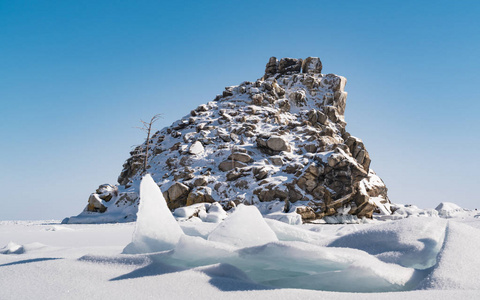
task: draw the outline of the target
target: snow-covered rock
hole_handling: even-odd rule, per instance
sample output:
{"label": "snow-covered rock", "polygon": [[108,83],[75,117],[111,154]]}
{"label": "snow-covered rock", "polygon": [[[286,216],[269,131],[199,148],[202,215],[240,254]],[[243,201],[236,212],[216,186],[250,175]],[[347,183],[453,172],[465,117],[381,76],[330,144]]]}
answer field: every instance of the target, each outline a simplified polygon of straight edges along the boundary
{"label": "snow-covered rock", "polygon": [[204,152],[204,148],[201,142],[200,141],[196,141],[191,145],[189,149],[189,153],[193,155],[198,155],[203,153]]}
{"label": "snow-covered rock", "polygon": [[[330,216],[332,220],[354,220],[371,217],[376,212],[386,215],[391,213],[390,205],[385,184],[370,168],[371,160],[363,142],[347,132],[344,117],[346,105],[345,78],[334,74],[322,74],[322,63],[319,58],[311,57],[304,59],[283,58],[279,60],[273,57],[267,64],[264,76],[254,82],[244,81],[240,85],[226,87],[224,91],[213,100],[194,109],[186,116],[154,134],[149,145],[148,170],[162,191],[169,208],[173,209],[203,202],[218,202],[226,209],[233,207],[229,203],[244,203],[259,206],[264,202],[279,201],[285,203],[283,213],[297,212],[305,222]],[[91,222],[106,220],[113,221],[133,220],[138,206],[138,195],[146,143],[133,149],[118,179],[119,185],[113,189],[104,189],[93,194],[86,210],[78,216],[64,221],[68,223]],[[112,196],[108,199],[100,197],[107,192]],[[277,212],[276,219],[286,219],[278,216],[283,212]],[[287,221],[294,221],[291,214]]]}

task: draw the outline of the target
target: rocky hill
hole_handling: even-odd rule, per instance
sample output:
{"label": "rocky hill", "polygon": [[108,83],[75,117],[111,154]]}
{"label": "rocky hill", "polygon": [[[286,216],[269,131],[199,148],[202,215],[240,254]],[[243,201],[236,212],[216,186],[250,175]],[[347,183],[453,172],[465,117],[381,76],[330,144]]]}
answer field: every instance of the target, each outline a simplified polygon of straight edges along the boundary
{"label": "rocky hill", "polygon": [[199,203],[218,203],[226,210],[240,203],[271,207],[280,205],[284,213],[296,213],[306,222],[340,214],[371,218],[373,213],[391,214],[386,185],[370,168],[370,157],[362,141],[347,132],[344,117],[347,94],[344,90],[346,82],[344,77],[332,74],[322,74],[322,63],[319,58],[311,57],[304,59],[283,58],[278,60],[273,56],[267,63],[264,76],[254,82],[245,81],[238,85],[228,87],[212,101],[193,109],[190,114],[154,134],[149,144],[144,143],[131,152],[118,179],[118,185],[103,184],[89,197],[87,207],[80,215],[64,220],[71,223],[108,222],[131,221],[135,219],[139,199],[138,194],[146,147],[150,150],[147,170],[161,189],[171,210]]}

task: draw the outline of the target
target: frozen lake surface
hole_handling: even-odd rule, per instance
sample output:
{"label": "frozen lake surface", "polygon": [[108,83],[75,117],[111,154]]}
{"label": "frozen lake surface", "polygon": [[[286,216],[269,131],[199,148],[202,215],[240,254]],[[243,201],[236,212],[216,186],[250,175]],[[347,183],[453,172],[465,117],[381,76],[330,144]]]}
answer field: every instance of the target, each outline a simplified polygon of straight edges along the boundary
{"label": "frozen lake surface", "polygon": [[153,186],[147,183],[143,187],[143,195],[137,223],[107,224],[62,224],[58,221],[0,221],[0,299],[207,299],[349,299],[353,297],[360,299],[412,299],[480,299],[480,254],[480,218],[476,211],[451,210],[440,217],[421,213],[397,220],[375,220],[362,224],[313,224],[291,225],[263,217],[254,206],[238,206],[224,220],[217,218],[217,223],[203,222],[198,218],[178,222],[172,217],[162,199]]}

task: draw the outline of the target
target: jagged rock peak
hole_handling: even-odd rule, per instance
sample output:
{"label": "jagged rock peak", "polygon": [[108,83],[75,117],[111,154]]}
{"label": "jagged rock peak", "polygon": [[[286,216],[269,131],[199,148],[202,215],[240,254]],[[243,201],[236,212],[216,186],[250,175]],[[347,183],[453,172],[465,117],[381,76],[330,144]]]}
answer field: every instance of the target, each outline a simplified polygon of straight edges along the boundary
{"label": "jagged rock peak", "polygon": [[277,77],[282,75],[286,75],[298,73],[312,73],[321,74],[322,68],[322,64],[321,60],[317,57],[307,57],[305,60],[292,58],[283,58],[279,60],[275,57],[271,57],[268,62],[265,69],[265,74],[264,78],[273,77],[271,76]]}
{"label": "jagged rock peak", "polygon": [[267,63],[264,76],[253,82],[245,81],[236,86],[229,86],[212,101],[197,107],[184,117],[154,134],[149,144],[143,143],[130,152],[131,157],[126,160],[116,186],[104,185],[90,196],[86,210],[77,217],[71,218],[70,222],[94,222],[95,218],[111,221],[134,220],[139,201],[138,192],[147,146],[149,150],[147,170],[161,189],[170,209],[175,209],[199,203],[216,203],[226,210],[240,203],[255,205],[267,212],[284,203],[285,214],[295,214],[305,221],[338,216],[371,217],[374,212],[388,213],[390,204],[385,184],[370,168],[370,156],[362,140],[347,133],[344,116],[347,96],[345,78],[334,74],[322,74],[322,62],[316,57],[301,59],[271,57]]}

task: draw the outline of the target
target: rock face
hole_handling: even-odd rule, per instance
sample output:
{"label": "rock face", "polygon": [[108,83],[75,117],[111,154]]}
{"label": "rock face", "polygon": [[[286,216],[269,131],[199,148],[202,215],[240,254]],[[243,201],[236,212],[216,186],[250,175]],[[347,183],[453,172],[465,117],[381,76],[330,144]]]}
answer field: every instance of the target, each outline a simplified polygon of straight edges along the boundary
{"label": "rock face", "polygon": [[309,57],[305,59],[302,64],[302,69],[303,73],[321,73],[322,69],[322,64],[319,58],[315,57]]}
{"label": "rock face", "polygon": [[[345,78],[334,74],[322,74],[322,63],[319,58],[309,57],[305,59],[278,58],[272,57],[266,65],[264,77],[254,82],[246,81],[237,86],[226,87],[224,92],[212,101],[193,110],[186,116],[154,134],[149,147],[148,171],[164,193],[168,205],[171,209],[202,202],[218,202],[227,209],[234,203],[256,204],[272,201],[285,201],[285,212],[298,212],[305,222],[347,212],[352,215],[368,218],[382,206],[382,211],[389,211],[389,201],[384,183],[370,168],[370,157],[363,142],[347,132],[344,117],[346,105]],[[100,189],[90,197],[86,211],[90,216],[94,214],[108,214],[114,205],[118,215],[118,207],[138,207],[138,190],[146,144],[142,144],[131,152],[118,179],[119,186]]]}

